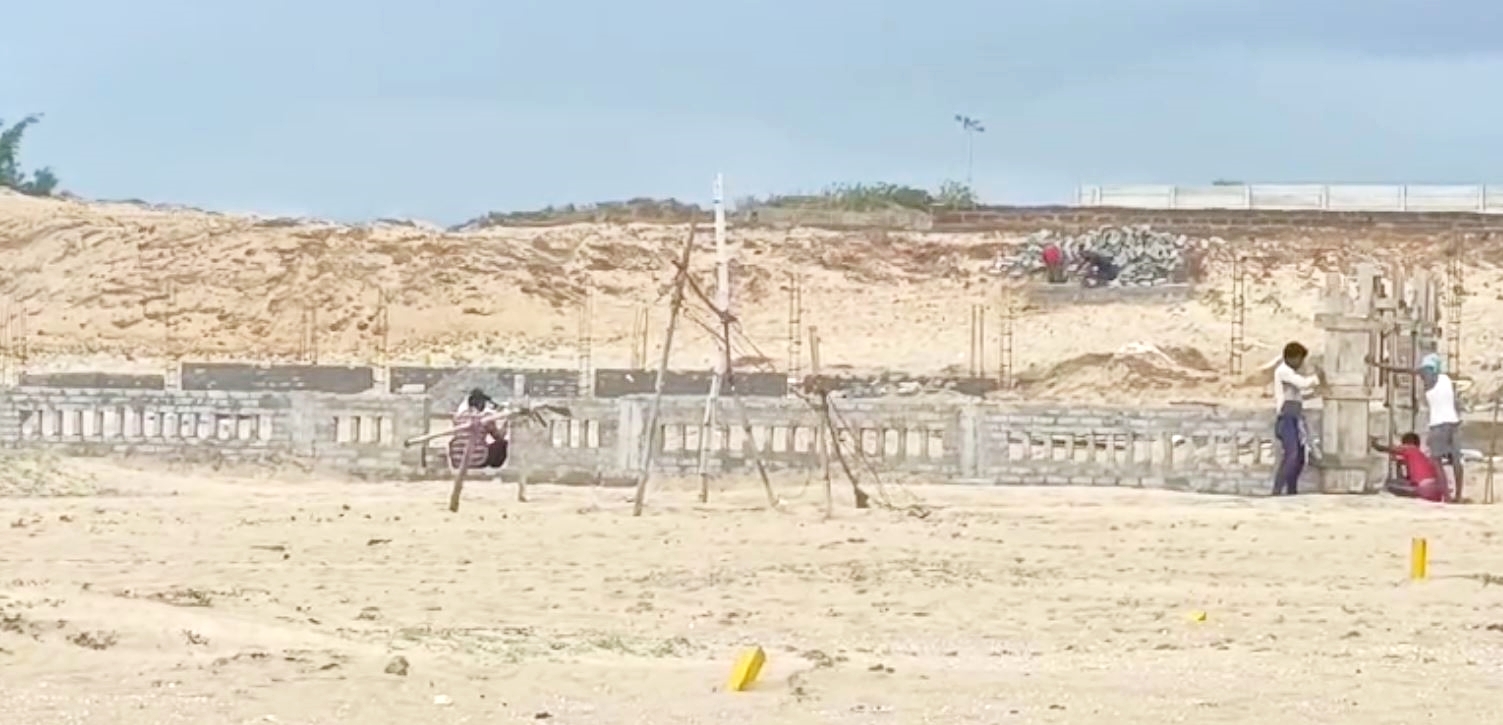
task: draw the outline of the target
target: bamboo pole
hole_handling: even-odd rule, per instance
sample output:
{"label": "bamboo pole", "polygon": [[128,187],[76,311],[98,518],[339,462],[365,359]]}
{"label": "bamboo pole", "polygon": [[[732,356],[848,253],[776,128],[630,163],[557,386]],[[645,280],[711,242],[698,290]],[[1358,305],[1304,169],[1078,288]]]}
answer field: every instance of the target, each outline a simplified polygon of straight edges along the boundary
{"label": "bamboo pole", "polygon": [[1495,460],[1497,455],[1499,414],[1500,410],[1500,395],[1503,395],[1503,391],[1495,392],[1492,404],[1492,411],[1489,441],[1489,445],[1484,496],[1484,504],[1491,504],[1495,501],[1494,490],[1494,478]]}
{"label": "bamboo pole", "polygon": [[466,436],[461,464],[452,486],[449,507],[450,513],[458,511],[465,477],[468,469],[475,437],[472,433]]}
{"label": "bamboo pole", "polygon": [[699,499],[700,503],[707,503],[709,494],[709,477],[708,473],[709,439],[717,423],[716,411],[718,406],[721,384],[721,376],[718,369],[713,374],[710,390],[707,396],[698,441],[698,453],[697,472],[700,484]]}
{"label": "bamboo pole", "polygon": [[646,438],[633,499],[633,516],[641,516],[644,504],[646,487],[648,482],[653,455],[657,447],[658,421],[660,416],[662,399],[675,329],[682,307],[685,286],[688,280],[689,263],[694,244],[695,226],[691,223],[689,233],[680,258],[672,295],[669,320],[666,329],[662,353],[655,383],[655,389],[649,416]]}
{"label": "bamboo pole", "polygon": [[777,509],[779,505],[778,500],[773,490],[744,403],[734,387],[734,371],[730,341],[732,318],[728,310],[716,309],[721,321],[723,388],[728,391],[737,410],[745,436],[750,442],[752,459],[764,489],[769,508]]}
{"label": "bamboo pole", "polygon": [[514,412],[509,409],[504,409],[486,415],[474,421],[458,425],[445,430],[426,434],[404,440],[404,446],[409,447],[439,438],[458,434],[464,432],[477,425],[481,426],[494,422],[498,422],[510,416]]}
{"label": "bamboo pole", "polygon": [[[826,412],[826,401],[821,391],[818,411],[820,418],[816,431],[816,449],[823,473],[824,489],[825,519],[831,518],[833,514],[833,501],[830,458],[827,440],[830,434]],[[811,326],[809,330],[809,349],[810,353],[812,382],[814,386],[821,386],[821,367],[817,327]]]}

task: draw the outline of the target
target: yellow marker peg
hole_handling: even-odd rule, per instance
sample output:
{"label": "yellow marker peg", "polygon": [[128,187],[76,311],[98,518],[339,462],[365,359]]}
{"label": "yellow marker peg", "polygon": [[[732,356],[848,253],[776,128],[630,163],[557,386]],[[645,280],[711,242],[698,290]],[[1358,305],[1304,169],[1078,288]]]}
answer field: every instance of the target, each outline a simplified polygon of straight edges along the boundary
{"label": "yellow marker peg", "polygon": [[737,658],[727,685],[728,690],[734,692],[744,691],[756,680],[766,660],[765,651],[758,646],[745,651]]}
{"label": "yellow marker peg", "polygon": [[1207,618],[1207,613],[1203,611],[1193,611],[1189,613],[1188,617],[1191,621],[1198,622],[1204,622]]}
{"label": "yellow marker peg", "polygon": [[1423,580],[1427,578],[1428,572],[1428,546],[1426,538],[1413,538],[1411,544],[1410,580]]}

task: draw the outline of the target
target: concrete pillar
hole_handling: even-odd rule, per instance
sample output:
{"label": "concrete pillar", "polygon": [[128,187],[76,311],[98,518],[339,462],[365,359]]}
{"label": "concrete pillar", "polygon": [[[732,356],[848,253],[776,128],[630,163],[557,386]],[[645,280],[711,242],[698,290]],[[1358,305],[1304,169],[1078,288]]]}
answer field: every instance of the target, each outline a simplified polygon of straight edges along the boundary
{"label": "concrete pillar", "polygon": [[646,401],[634,398],[623,398],[618,400],[617,409],[618,414],[617,429],[616,464],[618,469],[624,471],[635,471],[640,467],[642,450],[645,442],[645,409]]}
{"label": "concrete pillar", "polygon": [[981,463],[980,459],[981,447],[980,443],[981,415],[977,405],[962,406],[958,414],[958,449],[960,465],[959,475],[964,478],[977,478],[981,472]]}

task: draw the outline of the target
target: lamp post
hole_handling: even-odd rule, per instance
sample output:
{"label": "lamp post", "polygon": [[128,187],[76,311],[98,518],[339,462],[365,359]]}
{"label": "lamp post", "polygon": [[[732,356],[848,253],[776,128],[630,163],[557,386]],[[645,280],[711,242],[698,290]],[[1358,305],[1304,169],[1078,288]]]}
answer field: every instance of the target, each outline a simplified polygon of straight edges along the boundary
{"label": "lamp post", "polygon": [[973,187],[972,181],[974,136],[978,133],[984,133],[985,129],[981,121],[963,114],[955,114],[954,119],[961,127],[966,135],[967,143],[967,163],[966,184],[969,189]]}

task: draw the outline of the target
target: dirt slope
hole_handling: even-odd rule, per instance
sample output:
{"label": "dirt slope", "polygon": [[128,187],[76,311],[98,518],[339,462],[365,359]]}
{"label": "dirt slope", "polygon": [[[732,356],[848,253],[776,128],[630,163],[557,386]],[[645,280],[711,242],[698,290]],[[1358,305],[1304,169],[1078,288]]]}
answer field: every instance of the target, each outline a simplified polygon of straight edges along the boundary
{"label": "dirt slope", "polygon": [[[126,204],[44,200],[0,193],[0,308],[29,311],[32,369],[158,369],[167,354],[228,359],[289,359],[298,355],[307,328],[316,326],[320,361],[371,362],[379,349],[381,294],[389,294],[390,346],[395,362],[576,366],[581,301],[594,289],[593,360],[598,368],[629,363],[632,322],[639,309],[650,308],[653,349],[666,319],[667,254],[675,253],[687,233],[684,226],[587,224],[449,232],[414,223],[380,223],[357,227]],[[1017,323],[1014,360],[1031,396],[1124,400],[1206,396],[1252,400],[1262,387],[1227,378],[1229,261],[1235,252],[1249,257],[1248,368],[1253,370],[1289,338],[1319,343],[1311,321],[1322,273],[1361,259],[1433,260],[1442,269],[1445,250],[1430,240],[1369,244],[1348,235],[1301,236],[1213,247],[1195,300],[1170,306],[1090,305],[1027,309]],[[963,372],[967,366],[969,304],[990,303],[987,368],[996,369],[999,286],[989,267],[1020,238],[996,233],[897,233],[733,228],[739,250],[735,292],[748,332],[772,363],[787,366],[789,274],[803,275],[804,324],[821,328],[825,365],[862,371]],[[1503,315],[1502,278],[1494,264],[1502,245],[1468,249],[1464,349],[1468,371],[1489,377],[1503,346],[1482,321]],[[676,344],[675,367],[708,367],[713,355],[709,336],[691,326]],[[707,287],[712,286],[710,236],[703,232],[694,266]],[[1152,369],[1168,350],[1179,359],[1160,377]],[[1202,363],[1184,365],[1185,351],[1198,353]]]}

